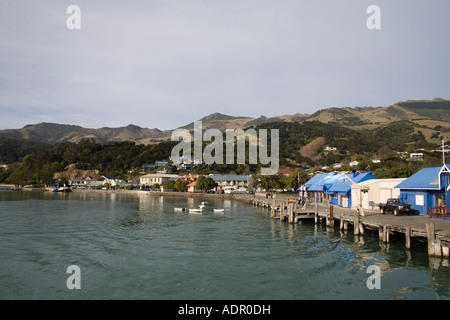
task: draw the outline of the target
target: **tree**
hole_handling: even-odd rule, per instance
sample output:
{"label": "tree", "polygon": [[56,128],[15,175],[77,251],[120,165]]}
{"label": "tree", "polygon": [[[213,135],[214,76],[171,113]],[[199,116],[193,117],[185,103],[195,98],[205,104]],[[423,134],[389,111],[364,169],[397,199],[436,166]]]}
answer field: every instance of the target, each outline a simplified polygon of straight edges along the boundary
{"label": "tree", "polygon": [[171,180],[168,180],[164,182],[164,189],[167,190],[174,190],[175,188],[175,181]]}
{"label": "tree", "polygon": [[61,176],[59,182],[59,187],[62,187],[69,184],[69,182],[66,176]]}
{"label": "tree", "polygon": [[197,181],[197,183],[195,187],[198,190],[209,190],[217,187],[218,184],[210,177],[200,176]]}
{"label": "tree", "polygon": [[160,187],[161,186],[157,183],[154,183],[152,186],[153,189],[159,189]]}
{"label": "tree", "polygon": [[177,179],[174,185],[174,187],[177,191],[182,192],[188,191],[187,190],[187,185],[189,184],[188,181],[180,179]]}

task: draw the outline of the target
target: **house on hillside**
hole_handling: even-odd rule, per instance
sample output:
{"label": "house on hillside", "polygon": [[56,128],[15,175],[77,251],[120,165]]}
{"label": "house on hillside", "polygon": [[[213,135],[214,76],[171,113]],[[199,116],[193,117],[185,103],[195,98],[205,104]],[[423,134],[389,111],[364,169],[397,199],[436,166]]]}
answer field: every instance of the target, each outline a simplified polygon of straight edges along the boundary
{"label": "house on hillside", "polygon": [[156,167],[163,166],[167,166],[169,164],[168,161],[162,160],[158,160],[160,161],[155,161],[155,165]]}
{"label": "house on hillside", "polygon": [[424,156],[423,153],[410,153],[410,157],[409,160],[414,161],[422,161],[424,160]]}
{"label": "house on hillside", "polygon": [[146,172],[154,171],[156,169],[156,165],[152,163],[150,164],[146,163],[148,164],[143,164],[142,167],[143,171]]}
{"label": "house on hillside", "polygon": [[404,200],[407,203],[412,205],[415,214],[427,215],[431,207],[443,206],[450,203],[449,181],[450,165],[445,163],[442,167],[438,167],[424,168],[403,181],[396,186],[400,191],[400,198]]}

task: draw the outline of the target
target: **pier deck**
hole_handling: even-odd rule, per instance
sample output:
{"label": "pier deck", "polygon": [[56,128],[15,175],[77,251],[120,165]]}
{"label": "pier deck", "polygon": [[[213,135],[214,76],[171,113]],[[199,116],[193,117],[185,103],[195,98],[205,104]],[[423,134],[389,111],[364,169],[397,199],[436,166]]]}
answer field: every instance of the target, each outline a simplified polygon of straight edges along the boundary
{"label": "pier deck", "polygon": [[336,221],[339,225],[341,230],[347,231],[349,226],[352,226],[355,235],[364,235],[365,230],[370,230],[377,231],[382,242],[389,242],[390,235],[401,234],[405,239],[406,248],[409,249],[412,245],[412,239],[416,239],[426,241],[428,245],[428,254],[431,256],[450,258],[450,221],[446,221],[437,219],[432,219],[428,216],[416,215],[400,215],[396,216],[388,213],[383,215],[377,209],[370,210],[364,209],[364,216],[360,216],[357,212],[355,208],[343,208],[336,206],[311,203],[303,207],[295,202],[293,196],[291,201],[287,198],[268,198],[255,196],[251,198],[247,198],[253,205],[265,207],[271,210],[271,218],[277,219],[291,223],[297,223],[301,220],[306,219],[312,219],[316,224],[326,220],[327,227],[334,227]]}

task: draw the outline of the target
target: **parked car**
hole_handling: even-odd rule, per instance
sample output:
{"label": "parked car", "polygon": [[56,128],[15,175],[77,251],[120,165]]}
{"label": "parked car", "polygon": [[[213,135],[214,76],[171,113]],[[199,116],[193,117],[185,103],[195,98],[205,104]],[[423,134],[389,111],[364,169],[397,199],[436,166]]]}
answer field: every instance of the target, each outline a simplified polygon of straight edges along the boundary
{"label": "parked car", "polygon": [[231,194],[235,193],[235,188],[226,186],[224,189],[224,193]]}
{"label": "parked car", "polygon": [[221,189],[219,189],[214,192],[217,194],[222,194],[225,192]]}
{"label": "parked car", "polygon": [[378,204],[381,214],[385,214],[387,212],[393,212],[396,216],[401,213],[413,214],[412,213],[413,209],[412,205],[407,204],[406,202],[398,198],[389,198],[386,203],[382,203]]}

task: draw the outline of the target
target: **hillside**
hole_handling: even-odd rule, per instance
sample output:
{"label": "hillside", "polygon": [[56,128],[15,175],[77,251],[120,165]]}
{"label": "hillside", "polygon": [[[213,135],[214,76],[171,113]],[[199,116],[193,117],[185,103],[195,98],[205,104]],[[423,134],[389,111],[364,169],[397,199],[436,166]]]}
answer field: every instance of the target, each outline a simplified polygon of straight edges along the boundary
{"label": "hillside", "polygon": [[[330,108],[319,110],[306,119],[306,121],[312,121],[316,120],[321,122],[339,125],[356,129],[371,129],[394,122],[408,120],[420,125],[420,121],[426,120],[435,121],[443,121],[447,123],[446,127],[450,129],[450,101],[438,98],[431,100],[415,100],[401,101],[387,107],[380,107]],[[433,125],[429,124],[430,128]]]}
{"label": "hillside", "polygon": [[76,125],[72,125],[51,123],[38,123],[40,124],[28,125],[20,129],[14,129],[0,130],[0,138],[6,138],[23,139],[52,144],[60,142],[77,142],[83,139],[92,138],[101,143],[108,143],[124,141],[133,141],[137,142],[148,139],[158,139],[164,136],[163,132],[157,129],[148,129],[133,125],[129,125],[125,127],[113,128],[106,127],[97,129],[85,128]]}
{"label": "hillside", "polygon": [[[220,130],[241,128],[245,127],[247,122],[253,120],[253,119],[249,117],[235,116],[231,116],[219,113],[219,111],[199,119],[199,121],[202,121],[202,129],[205,130],[211,128],[215,128]],[[193,122],[179,128],[193,130],[194,126],[194,122]]]}
{"label": "hillside", "polygon": [[[262,115],[257,118],[238,116],[231,116],[216,112],[201,118],[203,129],[215,128],[219,130],[245,128],[270,123],[302,123],[318,121],[318,122],[352,129],[360,132],[380,129],[401,121],[407,121],[417,135],[420,131],[428,142],[439,145],[441,139],[450,140],[450,101],[438,98],[431,100],[415,100],[401,101],[386,107],[362,107],[328,108],[317,111],[311,115],[298,113],[291,115],[284,115],[269,117]],[[14,129],[0,130],[0,138],[24,139],[51,144],[55,144],[59,142],[77,142],[87,138],[91,138],[100,143],[110,143],[124,141],[131,141],[144,145],[170,140],[172,130],[162,131],[156,128],[152,129],[144,128],[130,124],[124,127],[112,128],[106,127],[97,129],[85,128],[75,125],[48,123],[40,123],[26,126],[20,129]],[[180,128],[193,129],[194,121]]]}

